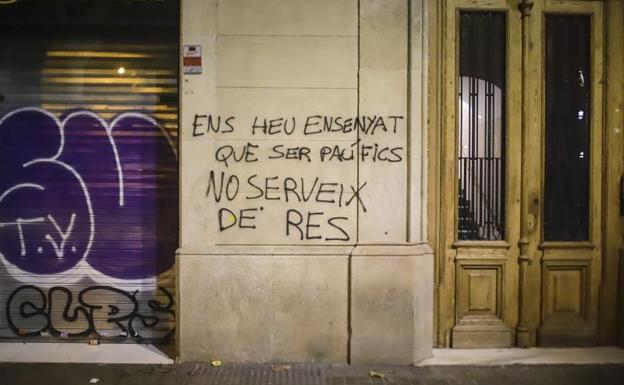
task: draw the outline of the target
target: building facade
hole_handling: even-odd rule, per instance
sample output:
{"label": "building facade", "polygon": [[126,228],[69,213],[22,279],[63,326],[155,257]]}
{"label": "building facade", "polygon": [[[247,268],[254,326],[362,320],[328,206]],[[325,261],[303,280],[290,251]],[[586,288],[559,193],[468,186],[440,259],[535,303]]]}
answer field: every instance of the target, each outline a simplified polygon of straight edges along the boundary
{"label": "building facade", "polygon": [[57,2],[0,1],[0,18],[12,32],[1,37],[0,167],[0,300],[3,306],[0,334],[3,339],[34,341],[62,340],[175,344],[179,359],[268,362],[413,363],[430,356],[432,347],[466,348],[612,345],[623,342],[622,311],[621,212],[624,112],[624,1],[386,0],[225,0]]}

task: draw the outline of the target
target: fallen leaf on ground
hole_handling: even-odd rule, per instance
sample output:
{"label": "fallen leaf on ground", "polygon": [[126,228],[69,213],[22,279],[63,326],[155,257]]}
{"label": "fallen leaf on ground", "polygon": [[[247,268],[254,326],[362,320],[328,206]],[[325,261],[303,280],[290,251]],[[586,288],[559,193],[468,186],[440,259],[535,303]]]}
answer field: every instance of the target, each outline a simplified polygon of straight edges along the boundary
{"label": "fallen leaf on ground", "polygon": [[98,383],[101,380],[98,378],[91,378],[89,382],[89,383],[94,384]]}
{"label": "fallen leaf on ground", "polygon": [[277,364],[279,365],[272,365],[271,368],[273,372],[281,372],[286,371],[291,369],[291,365]]}
{"label": "fallen leaf on ground", "polygon": [[375,371],[369,371],[369,376],[373,378],[377,378],[384,379],[385,377],[385,375],[383,373]]}

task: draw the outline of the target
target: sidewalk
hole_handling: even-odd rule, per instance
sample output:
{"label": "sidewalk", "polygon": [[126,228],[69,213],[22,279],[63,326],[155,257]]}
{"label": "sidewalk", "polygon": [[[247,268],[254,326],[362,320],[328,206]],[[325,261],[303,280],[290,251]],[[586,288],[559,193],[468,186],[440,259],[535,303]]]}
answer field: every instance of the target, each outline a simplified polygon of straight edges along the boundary
{"label": "sidewalk", "polygon": [[560,385],[592,384],[599,385],[620,385],[624,383],[624,365],[561,365],[465,366],[428,366],[424,367],[396,366],[389,367],[337,366],[318,364],[267,365],[251,364],[242,365],[226,364],[218,368],[202,363],[188,363],[173,365],[83,364],[32,364],[0,363],[0,384],[5,385],[83,385],[87,384],[110,385],[266,385],[347,385],[384,384],[411,385],[457,385],[461,384],[524,385]]}
{"label": "sidewalk", "polygon": [[68,385],[87,384],[110,385],[337,385],[362,385],[385,384],[410,385],[525,385],[576,385],[584,384],[601,385],[624,385],[624,350],[614,347],[577,348],[487,349],[474,350],[458,349],[434,349],[433,356],[415,366],[353,366],[304,363],[300,364],[237,364],[225,363],[218,368],[206,363],[186,363],[178,364],[153,345],[124,344],[120,345],[107,344],[97,345],[58,343],[39,344],[17,343],[0,343],[0,385]]}

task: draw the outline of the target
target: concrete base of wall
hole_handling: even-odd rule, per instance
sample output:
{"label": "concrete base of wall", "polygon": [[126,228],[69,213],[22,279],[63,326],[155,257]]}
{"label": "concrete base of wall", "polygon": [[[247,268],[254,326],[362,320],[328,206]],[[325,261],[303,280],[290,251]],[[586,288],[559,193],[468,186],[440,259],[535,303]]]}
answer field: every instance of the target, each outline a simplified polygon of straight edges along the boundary
{"label": "concrete base of wall", "polygon": [[433,349],[433,357],[420,362],[417,366],[455,366],[459,365],[484,366],[529,365],[581,365],[604,364],[624,364],[624,350],[616,347],[608,347],[576,348],[518,348],[496,349]]}
{"label": "concrete base of wall", "polygon": [[206,253],[183,253],[178,256],[178,350],[182,361],[206,361],[216,359],[228,362],[270,362],[387,363],[401,364],[417,362],[431,355],[432,337],[433,259],[429,246],[420,245],[337,247],[332,246],[254,247],[217,247]]}
{"label": "concrete base of wall", "polygon": [[109,364],[152,364],[166,365],[173,364],[174,360],[157,347],[153,345],[135,344],[102,344],[93,346],[86,343],[27,343],[21,342],[0,342],[0,362],[22,363],[86,363]]}
{"label": "concrete base of wall", "polygon": [[433,259],[430,249],[424,245],[401,245],[399,246],[357,246],[353,253],[351,283],[352,287],[351,316],[352,333],[351,348],[351,363],[356,365],[379,364],[407,364],[414,363],[431,356],[432,347],[433,291]]}

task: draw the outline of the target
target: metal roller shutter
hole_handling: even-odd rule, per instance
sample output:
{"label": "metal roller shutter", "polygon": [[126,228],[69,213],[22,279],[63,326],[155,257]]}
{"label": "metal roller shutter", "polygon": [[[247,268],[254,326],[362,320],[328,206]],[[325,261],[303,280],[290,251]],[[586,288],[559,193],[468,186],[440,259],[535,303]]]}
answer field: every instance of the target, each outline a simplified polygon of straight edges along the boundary
{"label": "metal roller shutter", "polygon": [[178,168],[177,164],[179,9],[178,1],[20,1],[0,6],[0,82],[0,338],[39,340],[83,341],[87,338],[121,342],[171,342],[175,325],[173,260],[178,241]]}

